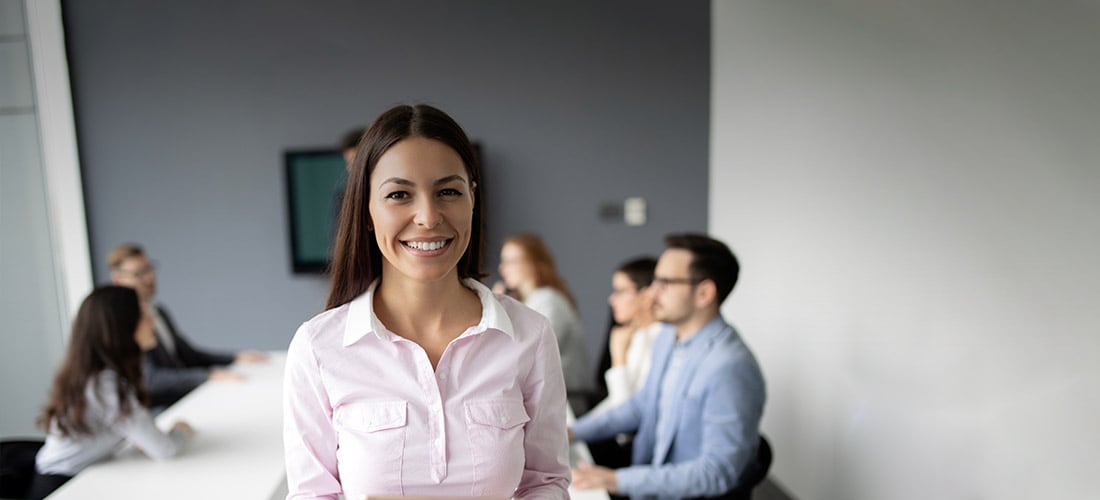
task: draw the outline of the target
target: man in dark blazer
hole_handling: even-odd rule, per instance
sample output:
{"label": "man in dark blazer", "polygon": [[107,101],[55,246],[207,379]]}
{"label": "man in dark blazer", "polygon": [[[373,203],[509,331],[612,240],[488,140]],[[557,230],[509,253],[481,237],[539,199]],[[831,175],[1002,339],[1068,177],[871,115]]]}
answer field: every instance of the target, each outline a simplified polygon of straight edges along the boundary
{"label": "man in dark blazer", "polygon": [[155,303],[156,281],[155,269],[139,245],[125,243],[115,248],[108,256],[108,264],[112,283],[135,288],[145,309],[154,318],[157,346],[143,355],[143,373],[153,408],[170,405],[207,380],[240,380],[242,376],[224,367],[234,362],[257,362],[266,360],[268,356],[264,353],[252,351],[242,351],[234,354],[209,352],[193,346],[180,333],[171,317],[164,307]]}

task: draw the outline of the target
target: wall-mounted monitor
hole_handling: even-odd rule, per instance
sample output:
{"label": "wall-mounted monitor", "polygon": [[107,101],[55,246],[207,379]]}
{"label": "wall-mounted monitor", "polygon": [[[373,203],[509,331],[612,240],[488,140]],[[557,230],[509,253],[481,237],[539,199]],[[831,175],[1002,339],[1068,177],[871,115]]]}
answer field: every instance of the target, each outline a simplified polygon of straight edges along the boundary
{"label": "wall-mounted monitor", "polygon": [[326,270],[331,259],[332,240],[335,235],[335,222],[339,212],[347,177],[344,159],[340,151],[335,149],[316,149],[312,150],[293,150],[284,152],[284,158],[288,206],[291,265],[294,273],[320,273]]}

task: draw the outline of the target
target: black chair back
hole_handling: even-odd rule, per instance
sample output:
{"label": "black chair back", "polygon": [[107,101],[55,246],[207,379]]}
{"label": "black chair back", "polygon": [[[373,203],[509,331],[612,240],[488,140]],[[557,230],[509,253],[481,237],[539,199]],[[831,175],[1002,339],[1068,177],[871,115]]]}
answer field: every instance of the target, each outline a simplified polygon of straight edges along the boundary
{"label": "black chair back", "polygon": [[18,499],[25,498],[32,480],[35,474],[35,456],[44,443],[40,440],[5,440],[0,442],[0,498],[13,498]]}

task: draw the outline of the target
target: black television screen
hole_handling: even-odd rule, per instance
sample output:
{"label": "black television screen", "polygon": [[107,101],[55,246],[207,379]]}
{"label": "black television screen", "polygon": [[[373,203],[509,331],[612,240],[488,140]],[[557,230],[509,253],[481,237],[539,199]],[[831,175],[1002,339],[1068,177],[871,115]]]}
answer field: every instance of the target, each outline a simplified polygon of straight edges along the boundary
{"label": "black television screen", "polygon": [[344,158],[338,149],[325,150],[306,150],[286,151],[284,155],[285,171],[288,196],[289,229],[292,270],[296,273],[318,273],[326,270],[331,258],[332,240],[335,234],[335,220],[338,215],[347,177]]}

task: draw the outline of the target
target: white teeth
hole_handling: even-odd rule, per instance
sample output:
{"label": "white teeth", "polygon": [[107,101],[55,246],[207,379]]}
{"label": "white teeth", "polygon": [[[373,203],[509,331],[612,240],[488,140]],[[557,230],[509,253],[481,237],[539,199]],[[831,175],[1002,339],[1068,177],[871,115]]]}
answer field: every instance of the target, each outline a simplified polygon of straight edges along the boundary
{"label": "white teeth", "polygon": [[440,249],[446,245],[446,241],[422,242],[412,241],[404,243],[408,246],[415,249],[425,251],[432,251]]}

